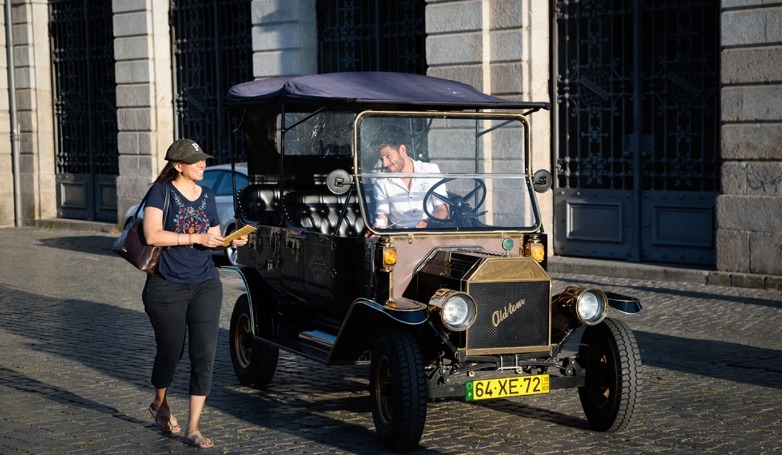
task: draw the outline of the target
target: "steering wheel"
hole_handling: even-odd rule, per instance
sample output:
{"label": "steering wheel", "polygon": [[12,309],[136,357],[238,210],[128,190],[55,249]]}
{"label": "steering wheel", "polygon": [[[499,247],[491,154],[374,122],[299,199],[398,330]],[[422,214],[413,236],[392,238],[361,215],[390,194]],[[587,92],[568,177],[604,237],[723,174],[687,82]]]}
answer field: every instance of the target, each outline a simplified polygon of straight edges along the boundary
{"label": "steering wheel", "polygon": [[[451,221],[458,227],[470,227],[474,226],[474,221],[485,212],[477,212],[485,201],[487,193],[486,186],[482,179],[476,178],[469,179],[475,183],[475,187],[463,196],[453,193],[448,192],[446,196],[436,192],[438,188],[455,179],[453,178],[447,178],[441,180],[430,188],[426,193],[423,200],[423,209],[428,218],[436,223],[442,223],[445,221]],[[448,205],[449,216],[446,220],[435,217],[429,210],[429,201],[434,208],[434,198],[439,200]],[[467,202],[473,198],[475,201],[474,208]]]}

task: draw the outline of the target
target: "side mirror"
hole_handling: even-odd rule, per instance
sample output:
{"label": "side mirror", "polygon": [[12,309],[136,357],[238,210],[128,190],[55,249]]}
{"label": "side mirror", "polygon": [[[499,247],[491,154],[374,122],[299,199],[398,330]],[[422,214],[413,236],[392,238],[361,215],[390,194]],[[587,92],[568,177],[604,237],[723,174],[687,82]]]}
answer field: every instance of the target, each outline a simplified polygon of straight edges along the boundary
{"label": "side mirror", "polygon": [[342,169],[337,169],[332,171],[328,174],[326,183],[329,190],[336,195],[341,195],[346,193],[349,191],[352,184],[352,179],[350,174],[346,171]]}
{"label": "side mirror", "polygon": [[532,183],[533,187],[536,192],[541,193],[545,192],[551,188],[553,181],[553,177],[550,171],[542,169],[535,172],[533,176]]}

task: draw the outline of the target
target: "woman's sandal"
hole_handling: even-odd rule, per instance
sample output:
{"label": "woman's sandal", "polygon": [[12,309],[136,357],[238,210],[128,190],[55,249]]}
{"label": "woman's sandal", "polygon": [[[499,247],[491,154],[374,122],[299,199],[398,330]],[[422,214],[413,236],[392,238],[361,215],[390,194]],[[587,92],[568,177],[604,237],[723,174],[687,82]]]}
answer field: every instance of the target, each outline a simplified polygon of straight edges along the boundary
{"label": "woman's sandal", "polygon": [[149,411],[153,418],[157,427],[165,434],[170,435],[179,435],[182,431],[176,418],[170,414],[170,411],[166,412],[159,412],[154,409],[154,402],[149,407]]}
{"label": "woman's sandal", "polygon": [[213,447],[214,445],[213,441],[209,438],[203,436],[200,431],[195,431],[188,434],[186,440],[187,443],[200,449],[204,449]]}

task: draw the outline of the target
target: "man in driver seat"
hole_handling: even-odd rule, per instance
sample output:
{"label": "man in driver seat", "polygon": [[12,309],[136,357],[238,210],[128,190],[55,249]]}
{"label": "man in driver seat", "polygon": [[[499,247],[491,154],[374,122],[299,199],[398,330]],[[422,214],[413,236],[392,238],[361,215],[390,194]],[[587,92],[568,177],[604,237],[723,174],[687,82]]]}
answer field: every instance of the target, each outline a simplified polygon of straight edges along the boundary
{"label": "man in driver seat", "polygon": [[[437,178],[416,177],[411,175],[376,179],[374,183],[374,194],[376,201],[376,212],[375,227],[380,228],[394,227],[403,228],[426,228],[430,220],[424,209],[424,198],[428,190],[441,180]],[[377,151],[380,162],[386,172],[407,174],[420,173],[440,173],[439,165],[411,159],[407,152],[410,148],[408,136],[400,128],[390,128],[379,134],[379,140],[374,142],[372,149]],[[448,206],[438,197],[429,197],[427,210],[434,218],[443,219],[448,218]],[[447,196],[445,185],[441,185],[435,193]]]}

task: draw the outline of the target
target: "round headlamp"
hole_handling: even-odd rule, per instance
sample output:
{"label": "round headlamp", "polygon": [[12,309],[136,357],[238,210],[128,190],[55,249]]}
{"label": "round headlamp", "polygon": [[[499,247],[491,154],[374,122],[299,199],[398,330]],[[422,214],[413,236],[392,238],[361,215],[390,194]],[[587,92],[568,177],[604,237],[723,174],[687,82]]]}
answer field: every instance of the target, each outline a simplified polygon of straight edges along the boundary
{"label": "round headlamp", "polygon": [[587,289],[577,297],[576,306],[576,313],[579,320],[586,325],[595,325],[602,322],[606,314],[607,306],[607,297],[602,291],[595,289]]}
{"label": "round headlamp", "polygon": [[477,314],[477,306],[473,298],[464,292],[445,289],[441,289],[436,292],[430,300],[429,304],[438,309],[441,320],[445,327],[452,331],[463,331],[470,327],[474,322]]}

